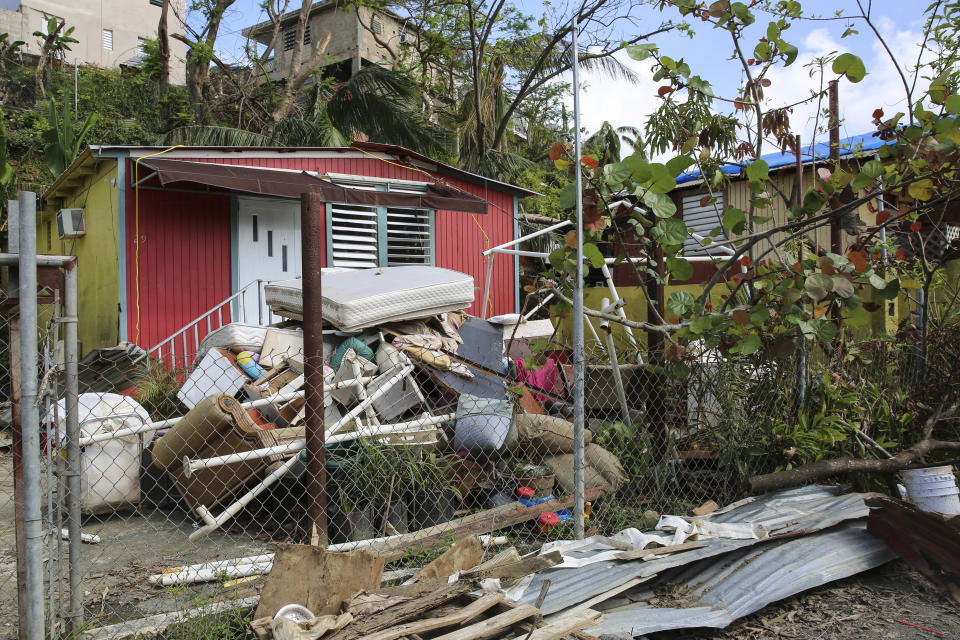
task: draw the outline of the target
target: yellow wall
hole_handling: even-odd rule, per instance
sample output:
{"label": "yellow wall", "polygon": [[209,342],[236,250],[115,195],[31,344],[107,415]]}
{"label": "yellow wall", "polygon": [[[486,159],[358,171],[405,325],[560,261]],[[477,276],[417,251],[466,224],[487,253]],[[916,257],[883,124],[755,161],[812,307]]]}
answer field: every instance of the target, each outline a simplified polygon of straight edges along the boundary
{"label": "yellow wall", "polygon": [[118,196],[116,159],[101,159],[94,174],[85,178],[83,185],[61,204],[63,208],[83,207],[86,235],[80,238],[60,240],[57,236],[56,212],[61,208],[45,210],[40,217],[37,240],[39,253],[78,256],[78,293],[79,315],[78,331],[81,356],[92,349],[114,346],[119,342],[119,289],[118,222],[117,218]]}

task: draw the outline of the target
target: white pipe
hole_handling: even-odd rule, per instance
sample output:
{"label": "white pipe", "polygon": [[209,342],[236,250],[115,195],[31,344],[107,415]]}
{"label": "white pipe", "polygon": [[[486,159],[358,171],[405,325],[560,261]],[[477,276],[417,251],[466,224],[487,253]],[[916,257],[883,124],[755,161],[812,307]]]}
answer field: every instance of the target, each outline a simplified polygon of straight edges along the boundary
{"label": "white pipe", "polygon": [[523,320],[526,321],[540,309],[544,306],[554,297],[554,293],[549,293],[537,306],[525,315],[523,316]]}
{"label": "white pipe", "polygon": [[[506,249],[499,249],[492,252],[495,254],[503,254],[538,258],[543,259],[547,259],[550,254],[543,252],[536,252],[520,250]],[[614,258],[605,258],[605,264],[610,265],[617,263],[631,262],[631,263],[648,261],[646,257],[632,257],[624,259]]]}
{"label": "white pipe", "polygon": [[[295,465],[298,459],[296,455],[285,462],[242,496],[226,508],[215,518],[206,507],[199,505],[194,509],[206,524],[192,533],[189,537],[189,541],[194,541],[207,535],[229,520],[261,493],[283,476]],[[388,391],[398,382],[413,370],[413,366],[407,366],[397,372],[365,400],[356,406],[333,425],[327,429],[328,436],[333,434],[349,421],[353,419],[368,406]]]}
{"label": "white pipe", "polygon": [[[101,541],[101,537],[95,534],[81,533],[80,538],[81,542],[91,544],[99,544]],[[61,540],[70,540],[70,533],[68,529],[60,529]]]}
{"label": "white pipe", "polygon": [[488,256],[497,250],[503,249],[507,247],[513,246],[522,242],[570,225],[571,221],[567,220],[561,222],[531,233],[521,237],[493,247],[482,252],[482,256]]}
{"label": "white pipe", "polygon": [[733,255],[735,252],[731,249],[723,245],[714,244],[706,245],[702,245],[702,242],[707,238],[699,234],[693,232],[689,232],[690,235],[699,242],[700,242],[704,250],[716,249],[727,255]]}
{"label": "white pipe", "polygon": [[[619,295],[612,277],[612,274],[608,266],[605,264],[600,268],[603,275],[612,299],[616,300],[621,299]],[[643,364],[642,356],[639,355],[640,350],[635,337],[633,333],[632,328],[624,324],[624,328],[627,334],[629,340],[633,348],[637,350],[637,358],[639,363]],[[622,305],[617,311],[620,318],[626,322],[627,318],[625,310]]]}
{"label": "white pipe", "polygon": [[[610,327],[609,321],[604,320],[601,324],[601,330],[605,332],[605,336],[615,388],[623,416],[623,424],[628,426],[632,424],[631,416],[629,410],[624,387],[620,372],[614,341]],[[602,304],[604,309],[608,308],[609,302],[608,298],[602,298]]]}
{"label": "white pipe", "polygon": [[610,314],[624,307],[626,303],[624,299],[617,299],[611,304],[607,298],[603,298],[604,306],[600,309],[601,313]]}
{"label": "white pipe", "polygon": [[495,255],[491,252],[487,257],[488,262],[484,292],[481,310],[480,311],[480,318],[485,319],[487,316],[487,308],[492,281]]}
{"label": "white pipe", "polygon": [[[296,453],[305,448],[305,440],[298,440],[290,443],[208,458],[191,460],[184,455],[183,462],[183,471],[185,476],[189,478],[197,470],[274,456]],[[353,440],[362,437],[372,437],[397,433],[417,432],[426,428],[455,418],[455,412],[438,416],[433,416],[406,422],[384,425],[365,426],[356,431],[341,434],[333,435],[326,439],[326,443],[333,443]]]}
{"label": "white pipe", "polygon": [[[203,563],[173,568],[147,577],[150,583],[165,586],[213,581],[223,576],[234,578],[268,573],[272,568],[274,553],[269,553],[249,557]],[[333,552],[341,552],[350,551],[380,543],[395,540],[409,534],[399,534],[393,536],[383,537],[360,541],[328,545],[326,549]],[[509,542],[505,536],[494,536],[485,534],[479,536],[482,547],[487,547],[503,545]],[[387,577],[385,573],[384,579],[396,579]]]}
{"label": "white pipe", "polygon": [[[99,433],[80,439],[80,446],[85,446],[103,441],[120,438],[141,433],[170,427],[182,420],[184,416],[161,421],[147,423],[110,432]],[[294,392],[279,394],[247,402],[241,403],[241,407],[245,409],[257,408],[275,403],[283,403],[304,397],[304,389]],[[361,384],[366,384],[373,380],[373,377],[363,377],[356,379],[338,382],[331,385],[324,385],[325,392]],[[111,415],[95,418],[99,420],[110,420],[117,416]]]}

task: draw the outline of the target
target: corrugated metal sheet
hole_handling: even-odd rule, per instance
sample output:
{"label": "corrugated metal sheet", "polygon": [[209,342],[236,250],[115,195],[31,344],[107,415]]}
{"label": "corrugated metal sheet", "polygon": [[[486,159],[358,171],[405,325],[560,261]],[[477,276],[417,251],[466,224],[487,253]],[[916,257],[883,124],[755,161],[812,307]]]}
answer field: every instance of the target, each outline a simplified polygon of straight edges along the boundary
{"label": "corrugated metal sheet", "polygon": [[808,589],[871,569],[893,559],[895,555],[883,542],[867,531],[865,522],[861,520],[844,524],[831,530],[778,542],[768,542],[715,559],[703,560],[651,583],[646,596],[652,598],[658,585],[668,584],[677,588],[683,599],[683,607],[653,606],[644,601],[604,610],[602,624],[588,630],[592,634],[628,634],[636,636],[654,632],[684,628],[707,627],[721,628],[772,603]]}
{"label": "corrugated metal sheet", "polygon": [[[230,196],[223,195],[144,190],[139,192],[139,216],[136,207],[133,189],[128,186],[126,219],[127,293],[127,330],[128,340],[147,348],[156,344],[229,296],[231,292]],[[140,241],[138,257],[135,242],[138,224]],[[137,261],[139,261],[139,304],[137,292]],[[198,339],[204,338],[204,326]]]}
{"label": "corrugated metal sheet", "polygon": [[[613,561],[601,562],[574,569],[554,569],[538,573],[519,602],[529,604],[536,600],[543,580],[551,579],[551,587],[541,608],[544,614],[550,614],[571,607],[592,597],[620,586],[633,579],[651,577],[667,570],[759,544],[760,540],[736,540],[715,538],[704,540],[706,546],[692,551],[677,553],[650,562],[636,561],[629,562]],[[723,522],[766,525],[771,531],[771,538],[795,535],[822,530],[844,521],[866,517],[869,512],[863,501],[872,494],[855,494],[837,495],[838,491],[835,487],[812,486],[765,495],[739,504],[734,508],[712,517],[714,521]],[[588,556],[599,552],[591,551],[581,555]]]}

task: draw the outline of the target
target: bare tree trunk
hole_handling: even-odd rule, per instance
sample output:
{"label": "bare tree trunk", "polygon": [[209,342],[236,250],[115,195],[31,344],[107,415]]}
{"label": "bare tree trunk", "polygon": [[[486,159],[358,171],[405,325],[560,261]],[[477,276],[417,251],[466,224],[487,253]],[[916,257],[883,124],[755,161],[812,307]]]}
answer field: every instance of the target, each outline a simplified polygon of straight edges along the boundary
{"label": "bare tree trunk", "polygon": [[181,34],[171,34],[172,37],[185,43],[189,47],[186,64],[186,76],[189,96],[193,104],[195,122],[200,123],[206,122],[209,111],[207,102],[209,98],[209,76],[211,63],[220,25],[226,11],[236,0],[217,0],[206,16],[207,23],[197,36],[196,40],[192,41]]}
{"label": "bare tree trunk", "polygon": [[315,47],[307,63],[303,63],[304,34],[312,5],[312,0],[303,0],[298,21],[295,41],[290,63],[281,97],[281,101],[273,115],[274,122],[278,122],[289,116],[292,111],[298,93],[315,69],[321,63],[332,34],[327,33],[320,45]]}
{"label": "bare tree trunk", "polygon": [[168,13],[170,0],[163,0],[160,19],[157,30],[159,55],[161,63],[161,68],[159,81],[161,86],[166,86],[169,84],[170,68],[170,54],[168,28]]}

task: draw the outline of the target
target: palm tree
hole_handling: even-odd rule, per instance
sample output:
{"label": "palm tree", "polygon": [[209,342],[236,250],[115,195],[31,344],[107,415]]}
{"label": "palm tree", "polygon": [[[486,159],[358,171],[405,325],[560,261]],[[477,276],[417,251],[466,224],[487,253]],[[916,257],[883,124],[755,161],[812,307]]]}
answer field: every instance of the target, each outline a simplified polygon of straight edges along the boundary
{"label": "palm tree", "polygon": [[280,120],[267,132],[254,132],[223,126],[191,126],[175,129],[167,134],[165,141],[170,144],[188,144],[218,146],[348,146],[352,140],[365,140],[400,145],[431,156],[449,155],[452,142],[450,134],[437,125],[426,120],[417,106],[419,102],[418,88],[411,78],[405,74],[376,65],[369,65],[343,83],[333,84],[318,75],[312,85],[306,89],[301,114]]}

